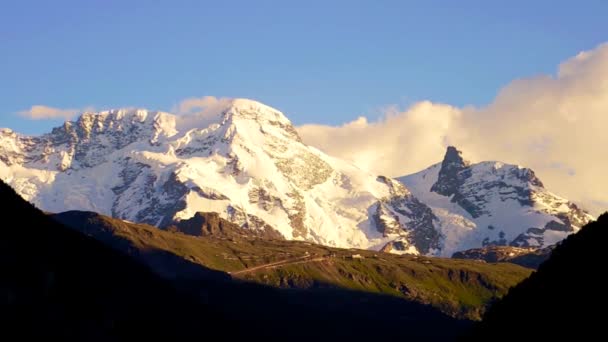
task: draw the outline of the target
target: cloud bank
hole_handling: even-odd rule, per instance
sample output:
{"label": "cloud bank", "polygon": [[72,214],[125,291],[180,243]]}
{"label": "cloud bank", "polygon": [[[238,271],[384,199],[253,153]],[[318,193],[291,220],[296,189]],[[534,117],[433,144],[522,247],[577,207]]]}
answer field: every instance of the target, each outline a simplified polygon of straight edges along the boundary
{"label": "cloud bank", "polygon": [[29,109],[18,112],[18,114],[22,116],[33,120],[56,119],[63,119],[67,120],[71,119],[84,111],[91,111],[93,108],[77,109],[64,109],[51,107],[43,105],[34,105]]}
{"label": "cloud bank", "polygon": [[465,156],[472,161],[495,160],[518,164],[534,169],[549,189],[581,204],[595,214],[608,209],[608,160],[605,156],[608,148],[608,44],[602,44],[592,50],[582,52],[559,65],[556,75],[548,75],[516,80],[500,90],[491,104],[481,108],[467,107],[461,108],[427,101],[419,102],[404,110],[393,107],[378,122],[369,122],[364,116],[341,126],[305,125],[297,129],[305,142],[338,157],[349,159],[373,171],[391,176],[399,176],[418,171],[441,160],[447,145],[454,145],[463,150]]}

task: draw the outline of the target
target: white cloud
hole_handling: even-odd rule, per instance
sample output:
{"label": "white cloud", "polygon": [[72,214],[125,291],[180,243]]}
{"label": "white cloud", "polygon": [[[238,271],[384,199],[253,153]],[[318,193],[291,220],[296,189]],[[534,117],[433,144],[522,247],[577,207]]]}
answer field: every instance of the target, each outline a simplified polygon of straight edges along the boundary
{"label": "white cloud", "polygon": [[395,108],[390,108],[384,118],[377,122],[368,122],[366,118],[361,117],[351,122],[338,127],[318,125],[305,125],[297,128],[305,143],[318,147],[332,155],[348,159],[359,165],[380,173],[396,176],[405,172],[417,170],[424,166],[428,166],[445,151],[448,130],[462,113],[454,107],[428,102],[421,102],[412,106],[405,112],[400,112]]}
{"label": "white cloud", "polygon": [[398,176],[417,171],[441,160],[446,146],[452,144],[457,146],[473,161],[496,160],[523,165],[534,169],[549,189],[570,199],[580,202],[595,213],[608,209],[601,204],[608,203],[608,160],[605,156],[608,144],[608,44],[603,44],[592,50],[583,52],[561,64],[555,76],[544,76],[515,80],[499,91],[492,104],[481,108],[461,108],[424,101],[416,104],[402,111],[392,107],[379,122],[369,122],[363,117],[341,126],[305,125],[298,129],[305,142],[336,156],[350,159],[369,169],[392,176]]}
{"label": "white cloud", "polygon": [[64,109],[51,107],[43,105],[34,105],[29,109],[18,112],[18,114],[22,116],[33,120],[56,119],[63,119],[68,120],[72,118],[85,111],[91,111],[93,108],[77,109]]}
{"label": "white cloud", "polygon": [[205,127],[209,124],[216,121],[217,117],[230,105],[233,99],[229,98],[219,98],[212,96],[206,96],[199,98],[189,98],[182,101],[171,110],[180,116],[177,124],[178,126],[178,130],[182,130],[196,127],[200,128]]}
{"label": "white cloud", "polygon": [[233,100],[230,98],[219,98],[212,96],[205,96],[198,98],[190,98],[182,100],[178,105],[174,107],[173,111],[178,114],[186,115],[191,114],[197,114],[202,112],[206,112],[213,111],[219,108],[223,108]]}

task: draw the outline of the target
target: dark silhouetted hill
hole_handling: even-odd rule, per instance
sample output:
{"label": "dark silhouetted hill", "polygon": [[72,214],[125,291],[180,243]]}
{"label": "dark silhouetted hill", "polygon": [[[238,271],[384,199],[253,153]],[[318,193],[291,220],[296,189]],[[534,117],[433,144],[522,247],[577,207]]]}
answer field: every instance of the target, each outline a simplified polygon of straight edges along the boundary
{"label": "dark silhouetted hill", "polygon": [[473,331],[472,335],[477,340],[485,340],[497,337],[504,339],[562,338],[566,336],[576,336],[579,340],[591,337],[599,338],[606,335],[606,317],[605,312],[608,303],[606,282],[608,255],[605,245],[608,238],[608,212],[599,217],[597,221],[588,224],[575,234],[571,235],[554,249],[550,258],[539,267],[538,271],[510,291],[505,297],[490,308],[483,320]]}
{"label": "dark silhouetted hill", "polygon": [[204,307],[193,302],[191,298],[177,292],[171,284],[162,280],[132,259],[105,246],[101,243],[56,223],[20,197],[7,185],[0,183],[0,198],[2,217],[0,233],[0,314],[2,318],[0,333],[6,336],[16,336],[20,341],[36,335],[51,338],[83,340],[108,340],[131,337],[186,337],[195,335],[210,336],[222,332],[220,328],[228,322],[217,312],[211,313]]}

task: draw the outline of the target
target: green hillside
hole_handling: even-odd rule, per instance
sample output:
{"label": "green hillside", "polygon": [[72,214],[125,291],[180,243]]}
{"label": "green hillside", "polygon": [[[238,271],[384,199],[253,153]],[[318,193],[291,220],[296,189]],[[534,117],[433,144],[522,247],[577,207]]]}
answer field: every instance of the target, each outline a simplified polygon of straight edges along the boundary
{"label": "green hillside", "polygon": [[305,242],[263,239],[244,235],[194,236],[172,231],[161,230],[153,226],[129,223],[92,213],[70,212],[54,216],[61,222],[136,256],[151,265],[159,273],[176,277],[188,277],[187,270],[180,274],[170,262],[158,262],[157,252],[161,251],[213,270],[231,273],[234,278],[285,288],[340,288],[392,295],[431,305],[454,317],[473,319],[479,319],[490,302],[502,296],[513,286],[530,275],[531,270],[508,263],[484,263],[480,261],[395,255],[365,250],[350,250],[327,247]]}

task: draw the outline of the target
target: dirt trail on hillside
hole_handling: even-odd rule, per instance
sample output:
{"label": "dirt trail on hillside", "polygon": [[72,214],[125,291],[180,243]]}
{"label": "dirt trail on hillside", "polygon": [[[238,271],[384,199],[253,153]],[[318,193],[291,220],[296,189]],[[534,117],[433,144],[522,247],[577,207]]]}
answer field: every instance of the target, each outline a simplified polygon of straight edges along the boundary
{"label": "dirt trail on hillside", "polygon": [[310,255],[299,257],[270,263],[256,266],[237,271],[231,272],[227,272],[232,276],[236,276],[248,273],[251,273],[260,270],[273,268],[290,265],[323,261],[329,258],[325,256],[321,257],[314,257]]}

